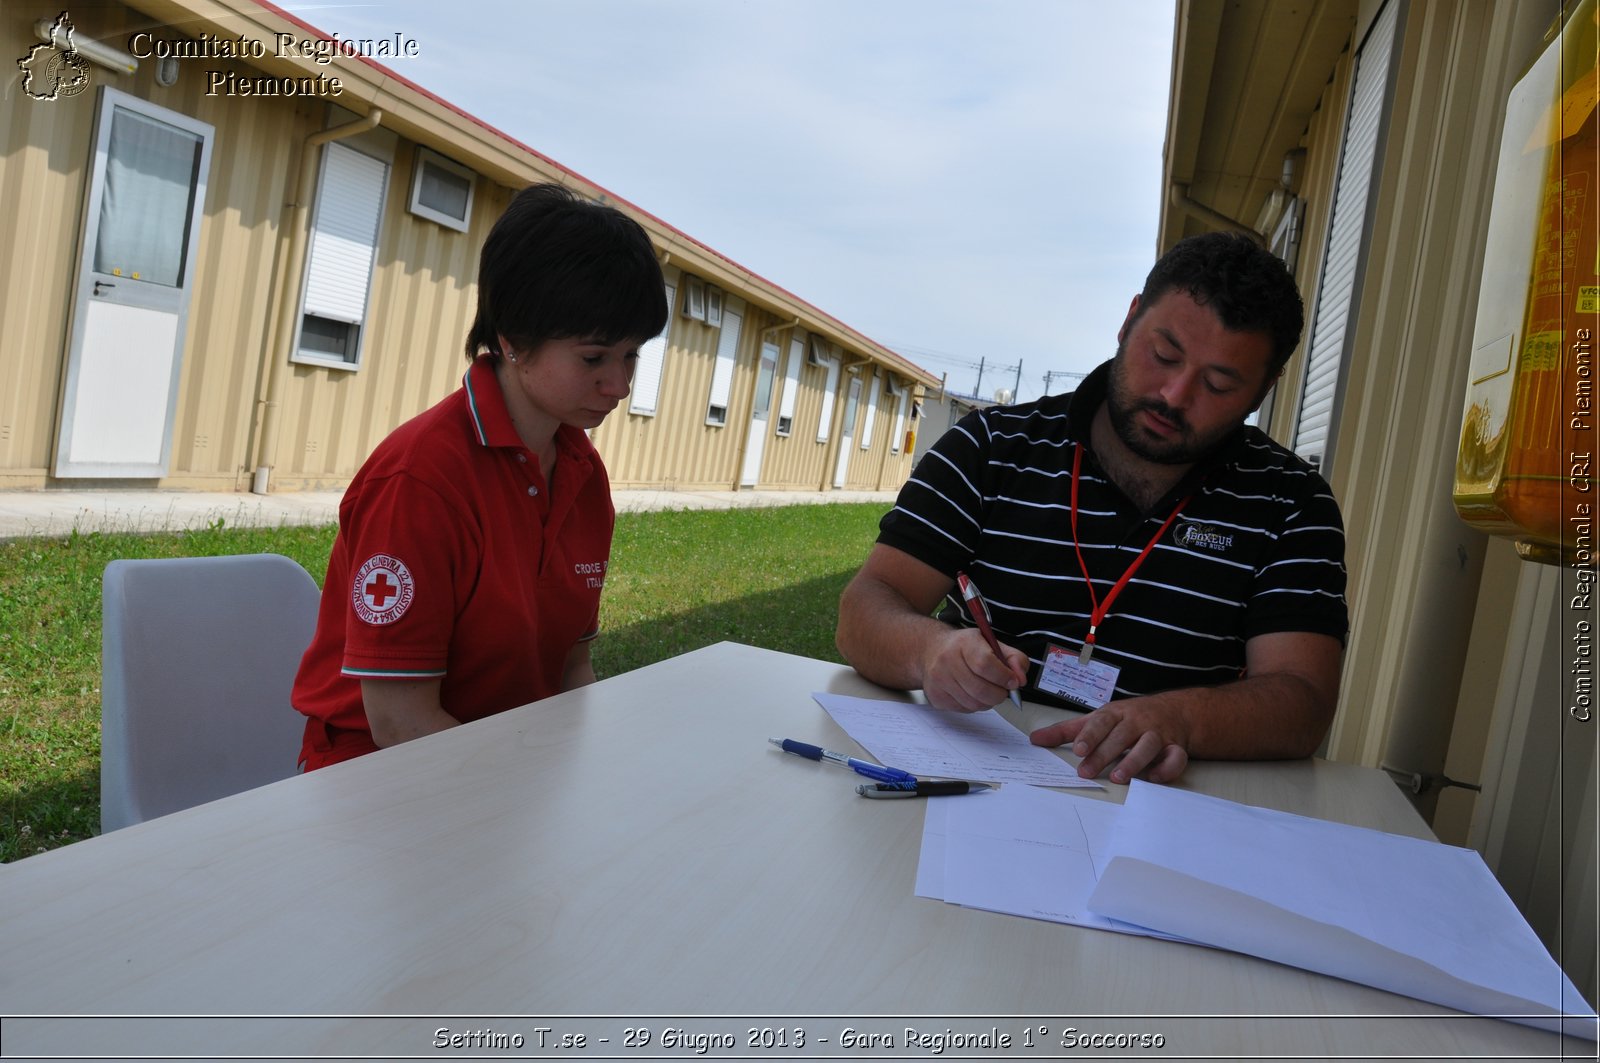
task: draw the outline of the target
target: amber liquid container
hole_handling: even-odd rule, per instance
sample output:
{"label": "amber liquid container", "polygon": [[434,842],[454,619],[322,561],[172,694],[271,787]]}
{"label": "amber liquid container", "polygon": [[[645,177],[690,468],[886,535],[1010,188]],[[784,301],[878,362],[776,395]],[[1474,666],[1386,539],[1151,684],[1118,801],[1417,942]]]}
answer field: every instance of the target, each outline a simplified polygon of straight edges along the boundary
{"label": "amber liquid container", "polygon": [[[1522,557],[1552,563],[1575,563],[1578,538],[1588,545],[1597,502],[1594,394],[1600,339],[1600,110],[1596,106],[1600,79],[1594,0],[1585,0],[1567,21],[1562,32],[1514,89],[1508,104],[1455,480],[1454,501],[1462,518],[1485,531],[1514,538]],[[1537,183],[1537,213],[1527,210]]]}

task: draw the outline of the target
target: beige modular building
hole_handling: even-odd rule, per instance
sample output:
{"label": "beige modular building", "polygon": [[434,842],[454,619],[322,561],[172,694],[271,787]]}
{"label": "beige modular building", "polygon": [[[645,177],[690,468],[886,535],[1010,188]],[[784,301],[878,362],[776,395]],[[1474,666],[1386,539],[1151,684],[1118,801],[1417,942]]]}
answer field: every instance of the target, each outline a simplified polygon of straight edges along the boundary
{"label": "beige modular building", "polygon": [[[1575,554],[1558,565],[1524,560],[1509,538],[1488,535],[1460,519],[1452,503],[1452,480],[1465,458],[1464,398],[1539,373],[1565,393],[1511,444],[1531,447],[1537,433],[1585,458],[1544,478],[1576,500],[1592,491],[1588,344],[1567,357],[1524,343],[1542,328],[1521,321],[1539,223],[1554,261],[1596,270],[1596,4],[1550,0],[1327,0],[1309,5],[1260,0],[1178,0],[1159,244],[1218,227],[1252,231],[1292,264],[1307,306],[1307,336],[1276,389],[1263,425],[1321,468],[1339,497],[1347,527],[1352,622],[1329,757],[1390,769],[1443,840],[1477,849],[1592,1004],[1596,997],[1597,725],[1593,718],[1593,534],[1582,523],[1568,529]],[[1597,308],[1584,284],[1554,283],[1547,294],[1564,293],[1563,315]],[[1572,154],[1543,173],[1539,161],[1557,140]],[[1537,350],[1542,364],[1507,365],[1513,350]],[[1485,327],[1510,289],[1507,325]],[[1507,115],[1534,116],[1543,132],[1513,124]],[[1532,183],[1516,186],[1509,178],[1531,165]]]}
{"label": "beige modular building", "polygon": [[330,51],[325,33],[255,0],[104,0],[57,8],[10,1],[0,7],[0,48],[9,70],[0,137],[0,489],[149,485],[158,488],[285,491],[342,487],[387,432],[456,388],[466,365],[461,348],[474,308],[478,247],[515,190],[538,181],[560,182],[639,219],[659,251],[674,307],[666,333],[645,346],[631,399],[592,434],[617,486],[692,489],[898,488],[908,474],[917,396],[938,378],[774,284],[396,74],[417,43],[397,35]]}

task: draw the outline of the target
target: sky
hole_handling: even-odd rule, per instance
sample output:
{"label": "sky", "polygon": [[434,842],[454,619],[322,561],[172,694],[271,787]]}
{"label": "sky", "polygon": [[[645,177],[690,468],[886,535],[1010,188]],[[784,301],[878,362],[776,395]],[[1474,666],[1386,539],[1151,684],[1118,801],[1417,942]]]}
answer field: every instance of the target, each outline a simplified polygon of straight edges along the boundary
{"label": "sky", "polygon": [[[969,394],[1016,387],[1019,402],[1046,394],[1045,374],[1084,373],[1114,352],[1117,330],[1154,257],[1174,13],[1172,0],[691,0],[383,0],[371,4],[278,3],[322,31],[358,39],[399,34],[417,41],[417,56],[383,60],[396,72],[791,292]],[[1057,375],[1048,393],[1072,387]]]}

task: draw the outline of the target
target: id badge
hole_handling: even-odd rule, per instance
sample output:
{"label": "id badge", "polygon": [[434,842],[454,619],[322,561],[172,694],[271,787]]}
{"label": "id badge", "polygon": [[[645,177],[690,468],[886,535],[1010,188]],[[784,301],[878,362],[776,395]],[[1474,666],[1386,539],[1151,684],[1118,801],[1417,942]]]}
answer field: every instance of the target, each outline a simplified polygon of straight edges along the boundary
{"label": "id badge", "polygon": [[1082,662],[1079,654],[1050,643],[1036,684],[1039,689],[1083,705],[1091,709],[1097,709],[1111,700],[1121,669],[1096,659]]}

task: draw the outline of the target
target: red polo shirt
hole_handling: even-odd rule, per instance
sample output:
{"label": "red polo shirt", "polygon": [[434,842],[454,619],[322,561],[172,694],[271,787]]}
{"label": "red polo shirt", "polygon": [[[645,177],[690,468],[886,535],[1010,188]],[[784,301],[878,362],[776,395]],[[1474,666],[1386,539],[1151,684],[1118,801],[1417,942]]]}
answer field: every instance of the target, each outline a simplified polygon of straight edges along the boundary
{"label": "red polo shirt", "polygon": [[375,750],[359,690],[361,681],[442,678],[442,708],[464,723],[559,693],[568,652],[597,632],[599,598],[609,557],[614,518],[607,474],[583,431],[563,425],[557,433],[557,461],[549,484],[514,430],[491,362],[481,358],[469,368],[460,390],[394,431],[363,465],[344,496],[315,632],[295,680],[291,702],[308,718],[301,758],[308,770]]}

